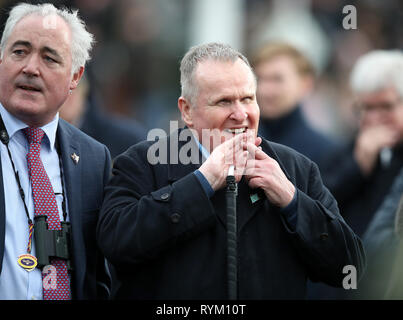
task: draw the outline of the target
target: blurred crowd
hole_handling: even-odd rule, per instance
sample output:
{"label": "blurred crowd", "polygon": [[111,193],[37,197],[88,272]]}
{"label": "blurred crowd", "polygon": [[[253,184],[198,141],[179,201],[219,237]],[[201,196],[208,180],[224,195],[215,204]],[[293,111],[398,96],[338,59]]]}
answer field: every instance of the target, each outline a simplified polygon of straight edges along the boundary
{"label": "blurred crowd", "polygon": [[[336,291],[324,286],[311,285],[309,295],[311,299],[332,298],[401,298],[400,293],[390,283],[403,282],[395,263],[400,254],[398,220],[401,209],[399,205],[403,190],[403,175],[400,171],[403,163],[403,113],[396,108],[402,108],[403,91],[392,80],[372,87],[360,85],[373,76],[365,73],[370,68],[400,69],[403,40],[403,2],[396,0],[385,1],[357,0],[230,0],[226,1],[182,0],[59,0],[55,1],[30,1],[34,3],[46,2],[78,9],[97,41],[82,89],[73,92],[63,117],[110,147],[113,156],[123,152],[130,142],[145,139],[147,131],[153,128],[169,129],[169,121],[178,120],[177,101],[180,94],[179,75],[179,61],[188,47],[201,41],[227,41],[245,53],[252,62],[258,77],[258,101],[261,108],[261,134],[271,140],[289,145],[317,162],[322,172],[324,181],[339,202],[341,213],[354,231],[365,240],[369,255],[368,272],[363,280],[362,289],[355,292]],[[101,137],[106,132],[95,132],[88,118],[97,119],[100,128],[117,121],[109,130],[121,137],[127,137],[128,143],[120,139],[121,147]],[[382,63],[385,51],[378,52],[381,57],[364,63],[363,71],[356,62],[375,50],[386,50],[399,56],[392,66]],[[343,22],[347,15],[342,9],[350,4],[356,8],[357,28],[345,29]],[[20,1],[0,0],[2,27],[8,8]],[[388,259],[390,268],[386,269],[378,263],[379,259]],[[380,97],[361,95],[379,93],[378,90],[390,90]],[[218,34],[202,32],[216,28]]]}
{"label": "blurred crowd", "polygon": [[[219,1],[227,4],[221,9],[215,1],[178,0],[52,0],[53,4],[77,8],[98,41],[92,54],[92,61],[87,68],[87,73],[94,91],[99,95],[107,112],[138,120],[146,129],[157,127],[169,129],[169,120],[179,119],[176,107],[179,94],[179,61],[188,47],[200,41],[193,30],[206,29],[214,22],[215,14],[221,13],[215,25],[223,29],[230,23],[227,33],[237,32],[224,39],[216,39],[214,34],[205,35],[202,41],[216,40],[234,42],[229,44],[249,55],[264,42],[277,37],[291,42],[304,50],[318,69],[318,80],[315,89],[304,105],[304,111],[315,127],[340,139],[347,140],[354,132],[355,124],[347,78],[352,66],[360,55],[372,49],[401,48],[403,38],[401,31],[403,22],[401,1],[291,0],[241,0]],[[342,25],[344,5],[353,4],[357,10],[357,30],[345,30]],[[1,12],[0,26],[4,25],[7,9],[20,1],[17,0],[0,0]],[[232,7],[240,11],[239,15],[228,10]],[[203,3],[210,8],[201,10]],[[198,14],[203,14],[202,18],[197,18]],[[47,1],[30,1],[36,3]]]}

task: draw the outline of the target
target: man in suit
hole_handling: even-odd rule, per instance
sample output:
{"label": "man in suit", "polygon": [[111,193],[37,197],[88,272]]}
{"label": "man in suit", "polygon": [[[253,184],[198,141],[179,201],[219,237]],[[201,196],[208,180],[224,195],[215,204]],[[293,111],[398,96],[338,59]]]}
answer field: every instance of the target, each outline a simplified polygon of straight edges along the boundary
{"label": "man in suit", "polygon": [[270,142],[256,136],[259,119],[259,108],[256,102],[256,80],[247,59],[229,46],[217,43],[211,43],[191,48],[181,62],[182,95],[178,100],[178,106],[187,128],[176,131],[156,142],[146,141],[132,147],[115,159],[112,179],[105,190],[105,197],[97,229],[98,242],[105,255],[113,265],[120,282],[112,290],[115,298],[158,299],[227,299],[226,270],[226,218],[225,189],[227,172],[231,166],[235,166],[234,175],[238,184],[237,209],[237,233],[238,289],[236,297],[240,299],[304,299],[307,277],[341,287],[344,276],[342,269],[346,265],[353,265],[361,273],[365,259],[360,240],[345,223],[339,214],[336,201],[322,183],[317,166],[304,156],[287,147]]}
{"label": "man in suit", "polygon": [[[95,239],[95,229],[102,200],[103,188],[109,177],[110,165],[110,155],[108,149],[58,117],[58,111],[70,92],[75,89],[81,78],[93,41],[93,36],[85,30],[85,26],[76,13],[57,9],[51,4],[32,5],[28,4],[19,4],[11,10],[1,39],[0,80],[0,112],[3,124],[1,130],[0,211],[0,299],[93,299],[107,296],[109,278],[105,270],[104,259],[97,247]],[[59,251],[40,251],[51,256],[47,266],[39,266],[41,259],[35,255],[48,244],[66,243],[69,249],[68,253]],[[38,229],[37,217],[44,214],[47,220],[46,233],[56,235],[54,240],[39,241],[36,237]],[[67,237],[62,237],[58,230],[69,223],[71,228]]]}

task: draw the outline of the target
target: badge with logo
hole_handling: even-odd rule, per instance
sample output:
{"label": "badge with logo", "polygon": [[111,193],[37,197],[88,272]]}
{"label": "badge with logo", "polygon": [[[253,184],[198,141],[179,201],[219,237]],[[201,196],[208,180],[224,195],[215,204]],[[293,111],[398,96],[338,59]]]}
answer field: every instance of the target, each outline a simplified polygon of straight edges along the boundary
{"label": "badge with logo", "polygon": [[29,233],[29,239],[27,249],[27,253],[19,256],[17,261],[19,265],[20,266],[24,269],[29,272],[33,270],[37,265],[37,258],[34,256],[29,253],[31,253],[32,245],[32,237],[34,226],[31,220],[28,215]]}
{"label": "badge with logo", "polygon": [[34,256],[30,254],[23,254],[18,257],[18,264],[27,271],[29,272],[33,270],[37,265],[37,258]]}

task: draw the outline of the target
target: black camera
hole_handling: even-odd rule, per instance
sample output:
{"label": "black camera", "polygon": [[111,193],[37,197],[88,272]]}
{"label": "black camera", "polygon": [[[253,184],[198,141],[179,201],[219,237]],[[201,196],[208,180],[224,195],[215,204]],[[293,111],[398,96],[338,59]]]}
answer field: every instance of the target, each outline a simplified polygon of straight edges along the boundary
{"label": "black camera", "polygon": [[36,254],[39,269],[41,269],[47,265],[51,264],[51,259],[54,258],[65,260],[68,271],[72,271],[71,254],[71,226],[69,222],[61,222],[62,230],[49,230],[45,215],[39,215],[34,217],[35,224],[34,227],[34,231]]}

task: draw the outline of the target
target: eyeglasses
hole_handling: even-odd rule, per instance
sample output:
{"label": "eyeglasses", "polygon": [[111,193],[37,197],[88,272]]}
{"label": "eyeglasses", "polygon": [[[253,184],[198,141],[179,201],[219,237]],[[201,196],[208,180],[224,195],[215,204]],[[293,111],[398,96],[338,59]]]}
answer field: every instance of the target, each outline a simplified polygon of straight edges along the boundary
{"label": "eyeglasses", "polygon": [[356,103],[355,106],[355,110],[357,110],[360,114],[365,113],[376,112],[385,114],[394,112],[398,107],[402,106],[401,99],[398,100],[394,102],[386,102],[375,104],[368,104]]}

